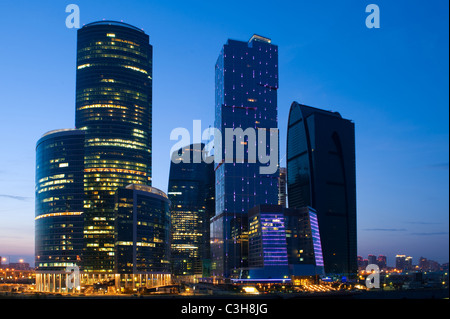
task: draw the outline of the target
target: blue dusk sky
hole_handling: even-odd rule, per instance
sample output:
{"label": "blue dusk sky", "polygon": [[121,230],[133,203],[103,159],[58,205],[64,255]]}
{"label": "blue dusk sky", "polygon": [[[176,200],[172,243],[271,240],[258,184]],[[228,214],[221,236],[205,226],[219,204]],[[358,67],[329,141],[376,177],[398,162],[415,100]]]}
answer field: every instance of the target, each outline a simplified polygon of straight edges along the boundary
{"label": "blue dusk sky", "polygon": [[[443,263],[448,262],[449,240],[449,17],[449,4],[447,0],[417,1],[406,0],[238,1],[177,1],[115,1],[43,0],[37,1],[1,0],[0,10],[0,256],[9,256],[12,263],[21,258],[33,264],[34,234],[35,144],[42,134],[54,129],[75,127],[76,29],[66,28],[66,6],[72,3],[79,5],[81,25],[104,19],[122,21],[140,27],[147,33],[154,48],[153,105],[153,186],[167,191],[171,147],[170,132],[176,127],[184,127],[192,131],[193,120],[202,120],[202,129],[214,124],[214,66],[222,46],[229,38],[246,41],[255,33],[272,39],[272,43],[279,46],[279,80],[278,100],[281,158],[285,153],[286,130],[289,108],[293,101],[323,109],[337,111],[345,118],[353,120],[356,128],[358,254],[366,258],[368,254],[384,254],[392,266],[396,254],[411,255],[415,264],[421,256]],[[380,29],[366,28],[366,5],[376,3],[380,9]]]}

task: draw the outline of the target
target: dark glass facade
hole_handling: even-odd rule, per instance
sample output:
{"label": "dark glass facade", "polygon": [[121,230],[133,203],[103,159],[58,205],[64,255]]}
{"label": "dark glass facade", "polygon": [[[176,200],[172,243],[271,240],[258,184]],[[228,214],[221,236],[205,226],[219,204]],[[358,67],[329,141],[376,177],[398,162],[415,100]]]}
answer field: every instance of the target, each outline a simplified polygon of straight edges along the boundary
{"label": "dark glass facade", "polygon": [[103,21],[88,24],[78,30],[76,92],[76,128],[85,131],[85,165],[84,169],[85,209],[84,219],[85,227],[85,245],[83,259],[85,272],[94,272],[111,273],[114,269],[114,196],[116,190],[129,184],[151,185],[152,109],[152,47],[149,43],[149,36],[139,29],[121,22]]}
{"label": "dark glass facade", "polygon": [[[221,50],[215,68],[215,127],[221,131],[224,140],[226,128],[256,129],[260,128],[264,129],[277,128],[278,51],[278,47],[272,44],[270,39],[255,35],[247,42],[228,40]],[[233,158],[233,163],[222,162],[216,165],[215,177],[216,181],[216,204],[215,215],[211,222],[211,229],[212,273],[216,276],[231,277],[238,276],[239,269],[248,266],[248,211],[257,204],[278,204],[278,173],[272,174],[260,174],[260,163],[251,163],[246,156],[242,163]],[[242,136],[242,143],[248,147],[249,140],[247,136]],[[225,154],[225,141],[222,142],[223,150],[221,154]],[[270,148],[268,144],[259,147]]]}
{"label": "dark glass facade", "polygon": [[321,236],[325,272],[331,274],[353,274],[357,272],[356,203],[355,143],[354,123],[348,119],[343,119],[339,113],[327,111],[299,104],[295,102],[291,106],[288,123],[287,150],[287,168],[288,202],[290,208],[312,207],[316,210]]}
{"label": "dark glass facade", "polygon": [[172,274],[176,275],[203,276],[209,276],[210,260],[210,219],[214,214],[214,198],[215,194],[214,181],[214,163],[208,164],[203,161],[196,163],[193,162],[195,152],[201,153],[204,147],[203,143],[187,146],[175,152],[173,156],[177,157],[183,153],[190,156],[190,163],[183,162],[175,163],[172,161],[170,169],[168,195],[171,202],[171,254]]}
{"label": "dark glass facade", "polygon": [[153,187],[141,185],[130,185],[117,189],[115,213],[115,273],[120,274],[170,274],[170,222],[169,199],[165,193]]}
{"label": "dark glass facade", "polygon": [[47,133],[37,142],[36,151],[36,165],[35,214],[35,263],[37,272],[54,271],[64,271],[67,266],[71,266],[75,264],[79,266],[83,247],[83,208],[84,186],[83,182],[84,154],[84,132],[79,130],[68,129],[64,130],[57,130]]}
{"label": "dark glass facade", "polygon": [[311,265],[318,267],[317,271],[323,271],[324,267],[322,247],[320,233],[316,211],[310,207],[304,207],[302,208],[294,209],[290,208],[284,209],[284,216],[286,232],[287,250],[288,259],[291,266],[293,275],[300,275],[304,272],[301,266],[306,265]]}

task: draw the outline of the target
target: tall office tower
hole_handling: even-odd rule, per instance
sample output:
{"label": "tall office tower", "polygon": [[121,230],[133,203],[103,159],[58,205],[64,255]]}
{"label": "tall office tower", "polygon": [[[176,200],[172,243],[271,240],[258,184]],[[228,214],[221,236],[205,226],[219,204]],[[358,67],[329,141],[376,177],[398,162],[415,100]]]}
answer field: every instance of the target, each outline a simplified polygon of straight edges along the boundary
{"label": "tall office tower", "polygon": [[84,170],[85,204],[85,246],[83,254],[84,272],[112,273],[114,269],[114,195],[117,188],[132,184],[151,185],[152,130],[152,47],[149,43],[149,36],[139,29],[125,23],[110,21],[102,21],[88,24],[78,30],[76,92],[76,128],[85,131],[85,166]]}
{"label": "tall office tower", "polygon": [[84,152],[84,131],[71,129],[51,131],[45,134],[38,141],[36,147],[36,178],[35,201],[35,262],[37,281],[39,290],[49,291],[50,287],[56,289],[54,276],[60,276],[68,266],[80,265],[80,259],[83,247],[83,207],[84,189],[83,182]]}
{"label": "tall office tower", "polygon": [[[248,148],[255,143],[246,133],[247,129],[265,129],[268,142],[270,128],[277,129],[278,50],[278,46],[272,44],[270,39],[255,35],[247,42],[230,40],[223,46],[215,66],[215,127],[222,132],[222,154],[232,161],[223,161],[216,166],[216,204],[215,215],[211,221],[211,231],[212,271],[213,275],[223,277],[238,276],[240,268],[247,267],[248,243],[248,211],[253,207],[259,204],[278,204],[278,172],[271,174],[260,174],[260,168],[264,165],[249,160]],[[242,129],[241,133],[235,131],[234,141],[237,147],[247,147],[247,158],[236,158],[236,152],[225,154],[225,140],[227,129]],[[271,147],[267,141],[266,145],[258,145],[258,149],[265,148],[265,154],[269,154]]]}
{"label": "tall office tower", "polygon": [[287,144],[287,168],[288,202],[290,208],[312,207],[316,210],[321,236],[323,255],[326,273],[335,274],[355,274],[357,270],[356,203],[355,145],[354,123],[348,119],[343,119],[339,113],[326,111],[293,102],[291,106],[288,123]]}
{"label": "tall office tower", "polygon": [[278,182],[279,186],[278,201],[278,205],[280,205],[284,207],[287,207],[287,193],[286,174],[286,168],[282,167],[279,170],[279,177]]}
{"label": "tall office tower", "polygon": [[150,186],[130,184],[117,190],[115,199],[116,203],[115,214],[115,260],[116,288],[121,289],[147,288],[153,286],[170,282],[170,221],[169,200],[166,194],[160,190]]}
{"label": "tall office tower", "polygon": [[190,162],[171,163],[168,190],[168,195],[171,202],[171,225],[172,229],[171,248],[171,254],[172,274],[188,276],[209,276],[210,260],[210,219],[214,214],[214,163],[208,164],[204,161],[196,163],[194,161],[196,151],[200,157],[205,144],[191,144],[173,153],[172,158],[177,158],[183,154],[189,154]]}

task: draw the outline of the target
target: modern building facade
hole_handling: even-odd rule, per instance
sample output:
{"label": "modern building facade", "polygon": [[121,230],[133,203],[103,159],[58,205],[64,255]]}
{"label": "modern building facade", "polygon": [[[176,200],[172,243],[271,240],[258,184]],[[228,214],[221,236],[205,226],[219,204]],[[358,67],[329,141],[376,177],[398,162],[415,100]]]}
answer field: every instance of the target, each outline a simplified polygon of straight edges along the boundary
{"label": "modern building facade", "polygon": [[285,167],[280,167],[279,171],[279,175],[278,184],[279,185],[278,190],[279,188],[278,197],[278,205],[280,205],[284,207],[287,207],[287,179],[286,181],[287,176],[287,172]]}
{"label": "modern building facade", "polygon": [[249,268],[278,267],[288,266],[285,220],[283,212],[280,206],[270,205],[259,205],[249,210]]}
{"label": "modern building facade", "polygon": [[[215,127],[221,131],[224,139],[226,134],[226,129],[242,129],[243,134],[236,134],[234,141],[237,145],[243,145],[248,148],[250,143],[254,143],[244,131],[248,129],[265,129],[269,141],[269,129],[277,129],[278,51],[278,47],[271,43],[270,39],[255,35],[247,42],[230,40],[223,46],[215,66]],[[216,194],[216,202],[215,215],[211,220],[211,231],[212,271],[213,275],[227,278],[239,275],[239,269],[248,266],[248,213],[251,208],[259,204],[278,204],[278,172],[271,174],[260,174],[261,163],[249,161],[249,156],[236,160],[236,155],[225,154],[225,140],[222,141],[222,153],[227,158],[233,158],[232,162],[222,161],[215,166]],[[265,148],[267,155],[272,147],[268,144],[258,145],[258,149]]]}
{"label": "modern building facade", "polygon": [[38,141],[36,147],[36,170],[35,177],[36,181],[35,196],[35,254],[36,286],[39,291],[60,291],[65,286],[66,276],[65,271],[67,267],[81,267],[81,258],[83,250],[84,212],[84,185],[83,181],[84,175],[84,131],[72,129],[64,129],[49,132],[43,135]]}
{"label": "modern building facade", "polygon": [[170,282],[170,212],[169,208],[170,202],[166,194],[160,190],[149,186],[138,184],[130,184],[117,190],[115,198],[115,268],[116,280],[115,284],[117,288],[141,288],[154,286],[156,280],[161,284]]}
{"label": "modern building facade", "polygon": [[357,273],[356,201],[355,144],[354,122],[341,117],[340,113],[327,111],[303,105],[293,101],[291,106],[288,123],[287,150],[287,168],[288,204],[290,208],[312,207],[316,210],[318,222],[320,228],[325,270],[326,274],[353,274]]}
{"label": "modern building facade", "polygon": [[264,204],[253,207],[249,213],[249,263],[248,272],[243,272],[243,279],[247,274],[248,280],[263,281],[274,281],[285,282],[290,280],[294,275],[303,277],[320,275],[324,275],[324,268],[319,228],[315,211],[309,207],[298,209],[292,209],[277,205],[268,205]]}
{"label": "modern building facade", "polygon": [[291,208],[284,209],[284,213],[286,233],[286,238],[288,250],[288,260],[290,267],[290,272],[292,276],[313,275],[324,275],[324,264],[320,230],[316,211],[310,207],[304,207],[295,209]]}
{"label": "modern building facade", "polygon": [[114,269],[114,215],[115,193],[118,188],[131,184],[139,184],[151,186],[152,136],[152,47],[149,43],[149,36],[136,27],[121,22],[109,21],[101,21],[88,24],[78,30],[76,88],[76,128],[85,131],[84,178],[85,201],[84,208],[85,245],[83,253],[84,271],[94,273],[112,273]]}
{"label": "modern building facade", "polygon": [[197,151],[201,157],[205,144],[192,144],[175,151],[172,157],[178,157],[184,154],[189,154],[190,159],[189,163],[181,161],[171,162],[169,178],[168,195],[171,202],[171,257],[172,273],[177,276],[185,276],[206,277],[210,275],[210,218],[214,216],[214,198],[215,194],[214,179],[214,164],[203,161],[197,163],[193,160]]}
{"label": "modern building facade", "polygon": [[45,134],[37,141],[36,152],[36,162],[35,219],[35,266],[37,272],[49,272],[64,271],[67,266],[80,265],[80,260],[83,248],[83,213],[84,185],[83,181],[84,175],[84,131],[72,129],[50,131]]}

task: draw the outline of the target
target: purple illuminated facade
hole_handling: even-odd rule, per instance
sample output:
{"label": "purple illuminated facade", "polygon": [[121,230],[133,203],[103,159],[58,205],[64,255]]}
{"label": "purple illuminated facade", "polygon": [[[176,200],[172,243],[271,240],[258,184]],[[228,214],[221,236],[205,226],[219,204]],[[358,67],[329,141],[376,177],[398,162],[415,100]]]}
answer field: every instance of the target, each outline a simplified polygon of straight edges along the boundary
{"label": "purple illuminated facade", "polygon": [[266,212],[260,211],[257,207],[250,210],[249,217],[249,268],[256,267],[287,266],[288,264],[285,225],[283,212],[275,213]]}
{"label": "purple illuminated facade", "polygon": [[252,208],[249,213],[249,266],[247,271],[241,271],[241,279],[259,281],[263,281],[276,278],[280,281],[287,281],[293,276],[307,276],[324,275],[324,266],[318,221],[314,209],[307,207],[296,209],[291,209],[278,205],[263,205]]}

